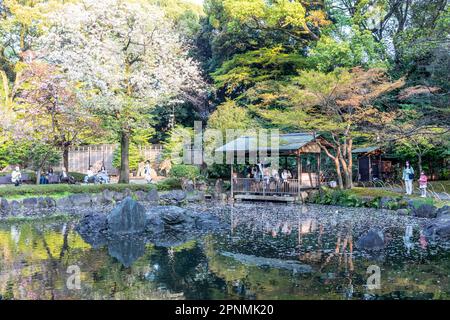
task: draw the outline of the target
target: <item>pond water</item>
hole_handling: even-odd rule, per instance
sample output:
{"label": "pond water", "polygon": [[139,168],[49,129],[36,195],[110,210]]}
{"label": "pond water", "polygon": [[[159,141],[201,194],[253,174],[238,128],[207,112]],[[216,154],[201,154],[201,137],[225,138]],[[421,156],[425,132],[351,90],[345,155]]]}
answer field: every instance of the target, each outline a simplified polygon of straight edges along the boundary
{"label": "pond water", "polygon": [[[76,221],[43,220],[13,224],[0,222],[0,299],[450,299],[450,249],[443,244],[429,242],[419,233],[424,221],[377,210],[323,206],[297,206],[266,204],[238,204],[233,207],[211,204],[206,207],[193,205],[191,209],[199,211],[209,210],[222,217],[229,226],[228,230],[219,234],[209,234],[175,247],[160,247],[134,239],[130,239],[96,248],[85,242],[75,230]],[[357,238],[372,226],[382,227],[386,236],[386,248],[375,254],[359,251],[355,245]],[[380,288],[367,288],[369,265],[380,269]],[[72,275],[80,270],[80,287]]]}

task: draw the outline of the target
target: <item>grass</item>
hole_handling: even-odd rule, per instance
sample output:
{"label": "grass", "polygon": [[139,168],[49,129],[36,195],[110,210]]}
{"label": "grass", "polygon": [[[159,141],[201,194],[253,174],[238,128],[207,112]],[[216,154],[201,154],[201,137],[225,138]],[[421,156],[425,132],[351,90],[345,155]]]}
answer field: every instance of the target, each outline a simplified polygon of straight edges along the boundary
{"label": "grass", "polygon": [[364,197],[397,197],[402,196],[402,194],[397,192],[392,191],[383,189],[373,188],[353,187],[352,189],[347,191],[357,196]]}
{"label": "grass", "polygon": [[144,185],[136,184],[114,184],[92,185],[79,185],[57,184],[52,185],[24,185],[17,187],[8,185],[8,186],[0,188],[0,197],[11,199],[19,199],[27,197],[40,196],[47,196],[55,198],[65,197],[71,194],[84,193],[100,193],[104,190],[108,189],[108,190],[120,192],[129,189],[132,191],[149,191],[155,187],[154,185],[142,184]]}
{"label": "grass", "polygon": [[450,193],[450,180],[441,180],[439,181],[432,181],[428,182],[428,189],[433,191],[436,192],[443,192]]}

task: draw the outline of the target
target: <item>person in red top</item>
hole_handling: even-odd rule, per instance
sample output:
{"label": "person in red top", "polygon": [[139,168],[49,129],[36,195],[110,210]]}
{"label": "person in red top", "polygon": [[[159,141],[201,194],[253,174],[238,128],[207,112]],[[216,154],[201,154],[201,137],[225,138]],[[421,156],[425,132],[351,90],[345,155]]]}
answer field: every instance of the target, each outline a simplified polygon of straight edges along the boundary
{"label": "person in red top", "polygon": [[424,171],[421,171],[420,177],[419,180],[419,186],[421,193],[421,197],[426,197],[427,189],[427,180],[428,180],[427,176],[426,176]]}

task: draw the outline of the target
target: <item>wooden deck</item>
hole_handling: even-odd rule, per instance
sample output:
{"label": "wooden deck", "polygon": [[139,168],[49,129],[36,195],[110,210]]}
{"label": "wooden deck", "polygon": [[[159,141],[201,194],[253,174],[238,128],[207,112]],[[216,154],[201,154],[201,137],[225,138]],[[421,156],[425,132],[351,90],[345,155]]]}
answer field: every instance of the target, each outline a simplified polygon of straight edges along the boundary
{"label": "wooden deck", "polygon": [[245,200],[285,201],[293,202],[301,199],[301,193],[304,191],[318,188],[319,184],[316,173],[304,173],[299,181],[298,179],[289,179],[285,181],[276,181],[272,180],[260,181],[250,178],[233,178],[232,192],[234,199]]}
{"label": "wooden deck", "polygon": [[239,200],[246,200],[267,201],[272,201],[291,202],[295,202],[299,199],[298,198],[297,196],[286,196],[270,195],[262,196],[264,195],[246,194],[236,194],[235,196],[234,194],[234,199]]}

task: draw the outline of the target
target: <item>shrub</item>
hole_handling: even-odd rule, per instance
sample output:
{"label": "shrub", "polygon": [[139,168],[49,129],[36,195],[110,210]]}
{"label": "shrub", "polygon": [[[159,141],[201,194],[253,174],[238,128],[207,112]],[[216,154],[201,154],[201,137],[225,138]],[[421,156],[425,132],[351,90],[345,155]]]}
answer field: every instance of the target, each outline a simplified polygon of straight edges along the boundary
{"label": "shrub", "polygon": [[196,179],[200,178],[200,171],[199,167],[192,165],[174,165],[171,170],[169,176],[170,174],[170,177],[179,179],[184,178],[195,181]]}
{"label": "shrub", "polygon": [[162,180],[156,184],[157,190],[160,191],[166,191],[176,189],[181,189],[181,183],[179,179],[175,178],[165,178],[167,179]]}

